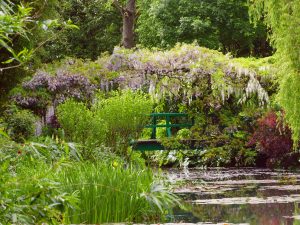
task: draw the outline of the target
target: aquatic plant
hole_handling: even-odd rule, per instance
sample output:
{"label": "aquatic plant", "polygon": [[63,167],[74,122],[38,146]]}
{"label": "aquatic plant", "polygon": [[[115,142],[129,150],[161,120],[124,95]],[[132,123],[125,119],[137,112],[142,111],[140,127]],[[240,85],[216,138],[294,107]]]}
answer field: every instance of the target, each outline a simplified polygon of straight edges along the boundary
{"label": "aquatic plant", "polygon": [[174,205],[178,200],[175,196],[167,192],[159,186],[154,185],[153,174],[149,169],[143,169],[135,168],[130,166],[125,169],[122,164],[117,163],[107,164],[100,163],[92,164],[87,162],[83,164],[75,164],[71,167],[60,174],[60,179],[62,182],[62,188],[68,193],[78,190],[79,203],[77,207],[68,209],[65,219],[66,223],[89,223],[122,222],[136,222],[155,221],[163,218],[164,213]]}

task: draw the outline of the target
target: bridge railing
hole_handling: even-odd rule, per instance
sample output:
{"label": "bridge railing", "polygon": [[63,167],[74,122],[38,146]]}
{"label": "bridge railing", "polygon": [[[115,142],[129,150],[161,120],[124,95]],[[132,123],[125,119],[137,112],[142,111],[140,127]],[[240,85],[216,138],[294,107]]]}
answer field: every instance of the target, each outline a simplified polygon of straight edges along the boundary
{"label": "bridge railing", "polygon": [[[156,139],[156,136],[157,128],[166,128],[166,135],[167,137],[171,137],[172,135],[171,128],[175,127],[184,128],[189,128],[193,126],[194,125],[194,121],[193,120],[189,123],[171,123],[171,119],[175,117],[184,117],[188,119],[188,114],[186,113],[153,113],[149,115],[152,117],[152,123],[149,125],[145,126],[145,128],[152,128],[151,139]],[[160,119],[165,119],[166,123],[167,124],[157,124],[159,120]]]}

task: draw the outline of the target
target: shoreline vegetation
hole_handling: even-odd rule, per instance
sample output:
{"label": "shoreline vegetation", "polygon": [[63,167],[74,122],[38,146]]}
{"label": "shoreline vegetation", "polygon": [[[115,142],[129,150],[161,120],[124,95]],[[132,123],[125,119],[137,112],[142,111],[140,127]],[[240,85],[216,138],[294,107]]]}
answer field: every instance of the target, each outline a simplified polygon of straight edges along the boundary
{"label": "shoreline vegetation", "polygon": [[[300,7],[298,0],[234,0],[230,1],[218,0],[106,0],[100,1],[60,0],[1,0],[0,8],[0,224],[68,224],[75,223],[92,224],[116,222],[141,223],[169,222],[174,206],[184,208],[184,200],[172,192],[172,185],[159,173],[153,173],[152,167],[159,171],[163,168],[186,168],[234,167],[239,168],[252,167],[297,169],[300,164],[299,146],[300,130],[300,82],[299,27]],[[138,140],[154,139],[165,151],[135,152],[130,144]],[[151,113],[170,113],[187,116],[183,117],[149,118]],[[194,145],[206,144],[194,151],[187,150],[187,144],[195,140]],[[187,121],[192,121],[187,127],[179,127]],[[151,123],[156,124],[155,133],[151,128]]]}

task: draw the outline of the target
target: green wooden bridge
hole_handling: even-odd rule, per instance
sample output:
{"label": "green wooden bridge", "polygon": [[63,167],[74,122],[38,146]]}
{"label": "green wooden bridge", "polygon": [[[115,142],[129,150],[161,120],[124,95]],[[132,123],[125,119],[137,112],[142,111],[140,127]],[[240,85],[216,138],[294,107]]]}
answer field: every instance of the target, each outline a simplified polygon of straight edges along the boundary
{"label": "green wooden bridge", "polygon": [[[193,119],[189,119],[188,114],[184,113],[152,113],[151,115],[150,113],[152,123],[144,127],[147,128],[152,129],[151,135],[151,139],[145,140],[136,140],[131,143],[133,150],[140,151],[147,151],[164,150],[168,150],[162,145],[161,141],[157,140],[157,128],[166,128],[166,137],[168,138],[172,137],[172,128],[191,128],[194,124],[194,123]],[[180,143],[184,145],[181,146],[186,146],[187,149],[197,149],[201,147],[201,142],[199,146],[199,142],[195,140],[180,140]],[[182,118],[186,121],[183,123],[174,123],[172,122],[176,119],[174,118]],[[164,124],[158,124],[158,122],[163,119],[167,122]]]}

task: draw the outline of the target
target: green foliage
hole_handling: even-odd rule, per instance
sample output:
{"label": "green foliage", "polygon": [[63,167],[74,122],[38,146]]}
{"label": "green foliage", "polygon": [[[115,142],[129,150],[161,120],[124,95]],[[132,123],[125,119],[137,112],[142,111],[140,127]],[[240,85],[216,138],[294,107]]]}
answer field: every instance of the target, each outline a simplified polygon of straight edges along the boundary
{"label": "green foliage", "polygon": [[40,155],[35,154],[32,148],[28,146],[20,145],[10,140],[7,135],[1,135],[0,140],[0,222],[6,224],[37,224],[41,223],[58,224],[63,223],[63,215],[67,207],[70,208],[74,206],[77,200],[76,193],[66,193],[61,188],[57,176],[58,172],[62,169],[63,163],[51,164],[46,163]]}
{"label": "green foliage", "polygon": [[70,0],[60,2],[61,7],[58,11],[65,21],[70,20],[74,22],[81,29],[75,29],[61,32],[57,40],[49,42],[46,46],[45,51],[43,56],[44,60],[55,60],[64,58],[66,56],[71,56],[86,59],[91,59],[95,60],[102,53],[107,51],[112,52],[114,46],[119,44],[121,37],[121,31],[120,33],[122,19],[120,13],[113,7],[110,8],[106,7],[105,1],[84,0],[84,1]]}
{"label": "green foliage", "polygon": [[9,224],[11,223],[20,224],[46,223],[57,224],[61,221],[64,210],[64,207],[70,203],[69,201],[74,201],[75,196],[69,196],[59,190],[59,186],[57,182],[49,177],[52,171],[48,169],[36,166],[34,174],[32,172],[32,167],[23,167],[24,172],[18,173],[18,176],[11,176],[7,171],[7,169],[1,161],[1,184],[0,195],[1,203],[0,218],[2,223]]}
{"label": "green foliage", "polygon": [[117,92],[113,93],[111,97],[104,99],[99,95],[94,105],[89,109],[82,103],[78,103],[70,100],[62,104],[57,107],[57,114],[58,120],[65,132],[67,137],[71,140],[81,143],[88,146],[99,147],[103,145],[111,148],[113,152],[118,153],[124,156],[127,156],[127,149],[129,146],[130,140],[138,138],[144,126],[147,122],[147,115],[151,113],[152,109],[152,103],[146,95],[137,92],[133,92],[128,90],[129,91]]}
{"label": "green foliage", "polygon": [[178,202],[178,198],[162,187],[154,182],[154,176],[150,169],[145,168],[143,163],[134,164],[140,160],[139,156],[135,155],[132,164],[127,164],[126,168],[123,160],[118,157],[107,158],[110,154],[103,154],[94,165],[89,161],[82,161],[77,145],[59,140],[47,138],[37,143],[26,143],[21,145],[10,140],[4,132],[0,129],[0,222],[6,224],[34,224],[45,223],[50,224],[120,222],[138,222],[162,220],[167,212]]}
{"label": "green foliage", "polygon": [[[0,46],[6,49],[11,55],[11,57],[3,62],[5,64],[10,64],[16,60],[20,65],[32,59],[34,53],[38,51],[46,42],[50,40],[53,35],[53,30],[59,29],[73,29],[78,27],[73,24],[71,20],[63,22],[56,18],[55,17],[56,14],[52,14],[54,10],[53,9],[58,1],[54,0],[49,1],[48,4],[38,0],[33,2],[28,6],[24,6],[21,1],[16,1],[16,5],[9,1],[1,1],[0,6],[1,13],[0,18]],[[22,37],[17,40],[19,42],[17,45],[15,40],[17,36]],[[18,44],[21,43],[22,47],[18,51]],[[40,39],[43,39],[44,43],[39,43]],[[39,16],[35,14],[40,9]],[[35,35],[34,40],[29,40]],[[32,25],[34,20],[36,25]],[[30,15],[34,13],[34,17]],[[8,67],[4,69],[10,68]]]}
{"label": "green foliage", "polygon": [[78,189],[78,196],[80,200],[77,208],[69,209],[66,217],[70,223],[94,223],[117,222],[139,222],[152,221],[160,218],[163,211],[164,206],[170,207],[175,201],[166,201],[171,198],[177,199],[170,195],[163,196],[162,193],[155,191],[155,185],[151,190],[151,185],[153,185],[153,175],[149,169],[142,170],[131,167],[127,169],[123,169],[121,164],[114,163],[110,165],[100,163],[94,164],[87,163],[83,164],[74,165],[70,168],[62,173],[60,178],[63,182],[63,188],[67,193]]}
{"label": "green foliage", "polygon": [[93,110],[104,120],[107,125],[106,136],[106,142],[107,146],[112,147],[114,151],[126,155],[128,144],[132,139],[137,139],[140,135],[144,127],[148,123],[147,119],[152,110],[152,103],[148,96],[144,94],[128,90],[121,92],[116,92],[112,97],[105,99],[98,99],[98,102],[94,105]]}
{"label": "green foliage", "polygon": [[150,0],[139,2],[139,7],[141,14],[138,19],[138,23],[137,30],[139,41],[143,46],[150,47],[173,47],[177,42],[190,43],[196,41],[199,45],[214,49],[222,50],[224,52],[231,52],[235,55],[269,55],[269,50],[266,41],[266,28],[261,23],[255,28],[249,21],[247,0],[234,0],[230,1],[218,0],[206,0],[202,1],[194,0],[179,0],[181,1],[172,0],[168,1]]}
{"label": "green foliage", "polygon": [[6,111],[6,118],[5,118],[7,125],[7,129],[9,133],[14,140],[18,142],[23,142],[31,137],[35,134],[35,127],[36,117],[31,111],[27,110],[22,110],[18,109],[14,106],[12,106],[12,108]]}
{"label": "green foliage", "polygon": [[0,44],[1,48],[5,48],[10,53],[12,57],[1,63],[8,64],[16,60],[20,62],[23,62],[29,54],[28,49],[24,48],[23,50],[18,53],[13,47],[13,35],[20,35],[27,38],[27,32],[26,25],[30,20],[30,15],[32,8],[23,6],[24,5],[18,5],[16,11],[14,11],[14,5],[9,1],[1,1],[0,4]]}
{"label": "green foliage", "polygon": [[72,100],[69,100],[62,104],[57,107],[57,117],[60,124],[63,128],[65,132],[67,139],[76,142],[84,144],[82,145],[95,146],[99,146],[104,140],[105,136],[106,124],[104,120],[97,113],[90,110],[83,103],[79,103]]}
{"label": "green foliage", "polygon": [[184,128],[182,129],[181,129],[178,131],[176,136],[178,137],[176,138],[185,139],[189,139],[192,135],[192,131],[191,133],[190,129]]}
{"label": "green foliage", "polygon": [[250,12],[255,20],[259,20],[262,18],[271,31],[269,36],[276,51],[276,63],[278,70],[278,75],[280,87],[278,95],[278,100],[285,111],[285,117],[292,130],[292,137],[294,141],[294,146],[297,148],[300,137],[300,93],[299,89],[300,81],[300,77],[299,73],[300,69],[300,57],[299,53],[300,49],[300,39],[299,41],[300,29],[299,23],[300,15],[300,6],[299,1],[295,0],[288,1],[282,0],[253,0],[251,6]]}
{"label": "green foliage", "polygon": [[220,147],[215,147],[217,148],[212,148],[205,151],[201,153],[202,157],[202,161],[204,165],[209,166],[215,166],[219,167],[225,164],[229,164],[230,162],[230,156],[226,150],[224,148]]}
{"label": "green foliage", "polygon": [[80,161],[83,159],[82,155],[82,151],[83,147],[78,144],[71,142],[66,142],[62,140],[57,137],[55,139],[47,137],[46,138],[42,138],[38,139],[38,142],[31,142],[27,144],[26,144],[20,149],[23,155],[24,154],[29,154],[31,158],[32,157],[40,160],[44,160],[46,162],[51,163],[61,161],[59,160],[64,159],[72,161]]}
{"label": "green foliage", "polygon": [[[49,90],[48,100],[62,96],[53,90],[62,90],[69,95],[73,83],[72,74],[76,74],[86,81],[88,93],[95,93],[95,88],[100,89],[101,97],[92,101],[92,96],[86,101],[87,105],[75,102],[58,107],[58,117],[69,141],[74,140],[88,146],[96,146],[90,156],[94,155],[98,151],[103,152],[103,146],[109,147],[112,152],[130,158],[128,144],[133,139],[138,139],[142,130],[142,138],[150,138],[151,129],[142,129],[144,125],[148,123],[146,114],[152,112],[152,103],[143,93],[148,93],[154,101],[154,110],[162,112],[187,112],[195,121],[195,126],[190,130],[181,130],[178,135],[179,139],[169,141],[165,139],[165,145],[176,149],[181,146],[180,139],[190,138],[209,142],[207,148],[218,148],[223,145],[230,159],[221,165],[244,165],[244,153],[236,160],[233,155],[239,151],[229,144],[233,138],[239,141],[236,147],[241,148],[246,146],[247,134],[253,131],[255,121],[265,109],[258,107],[269,102],[269,96],[275,93],[277,87],[272,78],[274,58],[270,57],[262,59],[246,58],[234,58],[216,51],[200,47],[195,44],[181,44],[169,50],[154,50],[142,49],[132,50],[117,48],[111,56],[104,55],[96,61],[89,61],[69,59],[46,66],[47,73],[41,71],[30,81],[23,83],[22,98],[14,98],[22,103],[30,103],[34,108],[40,101],[37,97],[32,105],[33,94],[29,92],[26,99],[26,90],[30,89],[34,93],[41,89],[41,85],[46,83]],[[83,97],[82,89],[75,85],[73,97]],[[164,128],[159,128],[158,137],[164,137],[166,132]],[[63,82],[57,82],[55,74],[66,74],[60,77]],[[197,153],[194,158],[190,155],[186,156],[197,163]],[[122,91],[127,89],[135,90],[134,94],[130,91]],[[67,96],[57,100],[63,102]],[[98,131],[93,131],[94,127],[98,127]],[[115,94],[114,90],[121,90]]]}
{"label": "green foliage", "polygon": [[20,82],[24,77],[29,76],[40,66],[41,61],[46,60],[42,56],[49,51],[44,48],[47,43],[56,39],[59,34],[64,31],[79,28],[73,24],[71,20],[65,21],[62,20],[57,12],[59,5],[57,0],[47,0],[49,1],[39,0],[30,1],[12,0],[7,1],[5,0],[0,2],[1,6],[0,11],[0,61],[2,65],[0,68],[1,77],[0,82],[0,107],[3,101],[8,101],[7,96],[8,92]]}

